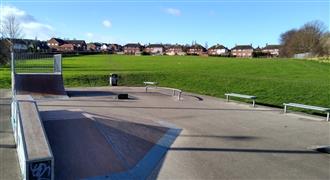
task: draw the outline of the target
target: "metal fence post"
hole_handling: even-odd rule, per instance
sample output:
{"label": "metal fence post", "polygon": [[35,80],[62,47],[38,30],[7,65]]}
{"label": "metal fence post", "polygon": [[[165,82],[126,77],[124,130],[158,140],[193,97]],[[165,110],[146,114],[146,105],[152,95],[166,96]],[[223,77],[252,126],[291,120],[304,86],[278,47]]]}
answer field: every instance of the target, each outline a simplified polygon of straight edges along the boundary
{"label": "metal fence post", "polygon": [[54,73],[58,73],[62,74],[62,56],[61,54],[57,54],[55,55],[54,56]]}
{"label": "metal fence post", "polygon": [[17,123],[16,121],[17,113],[16,94],[15,87],[15,73],[16,73],[15,69],[15,65],[14,52],[11,52],[11,89],[12,93],[11,108],[11,122],[14,134],[15,139],[15,143],[17,143]]}
{"label": "metal fence post", "polygon": [[14,94],[14,86],[15,88],[14,83],[15,69],[14,57],[14,53],[12,51],[11,53],[11,78],[12,92],[12,97]]}

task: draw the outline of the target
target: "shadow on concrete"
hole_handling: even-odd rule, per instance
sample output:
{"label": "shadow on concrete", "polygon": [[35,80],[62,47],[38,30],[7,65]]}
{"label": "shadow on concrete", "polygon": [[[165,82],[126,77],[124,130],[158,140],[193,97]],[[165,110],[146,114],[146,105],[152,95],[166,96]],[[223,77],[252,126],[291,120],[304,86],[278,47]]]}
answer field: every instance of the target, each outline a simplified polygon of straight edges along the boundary
{"label": "shadow on concrete", "polygon": [[0,144],[0,148],[11,149],[15,149],[16,148],[16,144]]}
{"label": "shadow on concrete", "polygon": [[285,150],[267,149],[253,149],[235,148],[206,148],[188,147],[172,147],[174,148],[170,148],[169,151],[196,151],[215,152],[230,152],[249,153],[272,153],[291,154],[322,154],[322,153],[314,151],[308,150]]}
{"label": "shadow on concrete", "polygon": [[183,94],[183,96],[187,96],[195,98],[199,101],[203,101],[204,99],[201,97],[194,95]]}
{"label": "shadow on concrete", "polygon": [[180,137],[186,137],[190,138],[188,137],[201,138],[213,138],[229,140],[240,141],[244,141],[255,140],[260,139],[260,137],[252,136],[231,136],[215,135],[187,135],[181,134]]}
{"label": "shadow on concrete", "polygon": [[85,91],[73,90],[69,90],[67,91],[66,91],[69,97],[87,97],[104,96],[112,96],[116,95],[115,93],[107,91]]}
{"label": "shadow on concrete", "polygon": [[8,134],[13,134],[13,131],[9,130],[4,130],[6,131],[0,130],[0,135],[1,133]]}
{"label": "shadow on concrete", "polygon": [[[78,91],[72,90],[68,90],[67,93],[69,97],[98,97],[110,96],[108,97],[118,100],[116,101],[120,100],[119,96],[123,94],[127,94],[128,93],[117,93],[106,91],[82,91],[76,90]],[[128,98],[124,100],[137,100],[137,98],[133,96],[129,95],[128,96]]]}
{"label": "shadow on concrete", "polygon": [[109,108],[116,108],[135,109],[151,109],[170,110],[192,110],[211,111],[270,111],[277,112],[281,112],[284,110],[270,109],[258,109],[254,108],[248,109],[232,109],[214,108],[202,108],[184,107],[165,107],[157,106],[159,107],[152,106],[146,107],[148,106],[113,106],[111,105],[107,106],[103,106],[97,105],[99,106],[91,105],[40,105],[40,106],[63,107],[90,107]]}
{"label": "shadow on concrete", "polygon": [[[158,145],[158,141],[168,132],[169,128],[162,125],[157,125],[153,122],[149,124],[134,122],[123,119],[115,119],[110,117],[78,111],[58,110],[55,112],[47,113],[43,113],[42,118],[47,136],[55,159],[55,175],[56,179],[61,179],[102,178],[106,176],[132,179],[133,177],[137,177],[137,173],[141,174],[145,177],[149,176],[152,171],[164,155],[163,153],[153,153],[151,160],[149,157],[150,152]],[[167,151],[168,147],[161,147]],[[47,116],[51,116],[57,116],[57,118]],[[70,117],[70,119],[65,119],[65,117]]]}
{"label": "shadow on concrete", "polygon": [[[103,98],[101,99],[93,99],[92,101],[97,103],[102,102],[106,103],[111,102],[118,102],[133,103],[135,99],[119,99],[111,98],[104,100]],[[56,99],[56,102],[64,101],[65,102],[91,102],[91,100],[89,99]],[[37,103],[43,102],[44,100],[38,100]],[[41,104],[40,106],[46,106]],[[47,101],[47,100],[44,101],[48,102]]]}

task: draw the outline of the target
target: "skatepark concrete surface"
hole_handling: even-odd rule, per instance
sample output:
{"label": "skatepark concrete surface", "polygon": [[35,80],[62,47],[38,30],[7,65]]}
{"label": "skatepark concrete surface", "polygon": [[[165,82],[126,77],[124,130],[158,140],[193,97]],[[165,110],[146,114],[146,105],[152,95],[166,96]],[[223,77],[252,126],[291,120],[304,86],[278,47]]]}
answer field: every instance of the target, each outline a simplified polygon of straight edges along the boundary
{"label": "skatepark concrete surface", "polygon": [[[36,99],[45,130],[55,159],[55,179],[330,179],[330,155],[313,150],[319,146],[330,145],[330,123],[325,121],[325,117],[312,116],[300,113],[291,113],[284,114],[282,109],[259,106],[253,109],[252,104],[233,102],[227,102],[223,99],[187,93],[184,93],[180,101],[167,90],[153,89],[146,93],[143,87],[101,87],[97,88],[77,88],[67,89],[68,99]],[[5,168],[19,169],[12,158],[6,158],[1,155],[0,162],[6,162]],[[129,94],[129,99],[117,99],[119,93],[125,93]],[[14,151],[6,155],[15,156]],[[0,146],[0,153],[5,148]]]}

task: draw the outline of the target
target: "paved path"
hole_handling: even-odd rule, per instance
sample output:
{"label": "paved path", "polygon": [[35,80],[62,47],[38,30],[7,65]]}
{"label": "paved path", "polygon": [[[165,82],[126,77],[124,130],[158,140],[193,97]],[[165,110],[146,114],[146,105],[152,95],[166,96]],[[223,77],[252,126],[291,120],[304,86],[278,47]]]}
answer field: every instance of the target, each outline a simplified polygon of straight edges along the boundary
{"label": "paved path", "polygon": [[[125,173],[131,173],[148,154],[152,149],[152,145],[157,145],[165,134],[167,126],[164,124],[170,124],[181,130],[180,134],[163,157],[155,165],[149,178],[170,179],[330,179],[330,155],[316,152],[312,148],[319,145],[330,145],[330,123],[323,121],[323,117],[308,116],[294,113],[284,114],[281,109],[262,107],[253,108],[248,104],[232,102],[228,103],[221,99],[204,96],[196,97],[184,95],[182,101],[178,101],[170,96],[158,92],[144,93],[144,88],[127,88],[123,87],[111,88],[103,88],[75,89],[68,93],[74,96],[70,99],[52,100],[37,100],[51,144],[58,143],[62,146],[55,148],[54,156],[58,158],[57,162],[61,162],[66,150],[60,138],[56,139],[57,135],[61,134],[61,129],[66,128],[66,132],[70,135],[70,128],[79,125],[81,135],[73,133],[68,138],[77,141],[77,146],[91,150],[89,138],[96,139],[100,148],[104,148],[104,152],[109,154],[109,161],[119,162],[108,166],[100,172],[86,172],[84,177],[109,172],[108,175],[120,173],[124,176],[113,176],[118,178],[125,177]],[[95,125],[91,129],[91,121],[100,118],[97,122],[106,125],[100,132],[105,132],[104,136],[110,138],[110,147],[104,147],[106,143],[102,143],[98,133],[93,133]],[[133,98],[129,100],[117,100],[114,94],[126,92]],[[54,122],[63,119],[73,124],[69,126]],[[133,138],[137,138],[137,143],[129,143]],[[86,151],[79,151],[81,159]],[[71,161],[71,165],[76,167],[76,163]],[[92,149],[89,156],[93,156]],[[90,135],[86,135],[87,129]],[[152,137],[148,135],[156,135]]]}
{"label": "paved path", "polygon": [[10,97],[7,90],[1,90],[0,88],[0,179],[3,180],[16,180],[21,179],[20,174],[17,156],[16,152],[16,148],[10,121]]}

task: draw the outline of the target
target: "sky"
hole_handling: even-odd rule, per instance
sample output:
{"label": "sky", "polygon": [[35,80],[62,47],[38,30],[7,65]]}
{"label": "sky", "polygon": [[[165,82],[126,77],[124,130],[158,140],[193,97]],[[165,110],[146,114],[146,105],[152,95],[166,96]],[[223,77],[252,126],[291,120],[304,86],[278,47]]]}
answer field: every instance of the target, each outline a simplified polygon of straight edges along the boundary
{"label": "sky", "polygon": [[215,44],[222,44],[230,48],[238,44],[251,44],[255,47],[262,47],[266,44],[278,44],[281,33],[293,28],[298,28],[307,22],[318,20],[323,22],[329,30],[330,6],[330,0],[152,0],[53,0],[0,0],[0,24],[9,15],[15,15],[21,24],[25,38],[45,40],[55,37],[70,39],[82,39],[88,42],[118,43],[122,44],[139,42],[143,44],[154,43],[170,43],[189,44],[196,42],[209,47]]}

